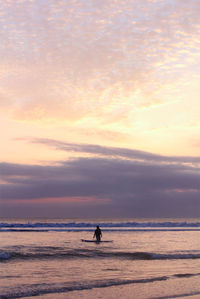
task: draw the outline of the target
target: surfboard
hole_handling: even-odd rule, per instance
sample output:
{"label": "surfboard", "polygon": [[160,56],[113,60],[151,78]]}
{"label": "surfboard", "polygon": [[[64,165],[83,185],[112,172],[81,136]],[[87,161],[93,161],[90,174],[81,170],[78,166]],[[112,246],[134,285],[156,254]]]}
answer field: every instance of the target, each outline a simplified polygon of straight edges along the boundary
{"label": "surfboard", "polygon": [[89,240],[81,239],[82,242],[86,242],[99,243],[105,243],[114,242],[111,240],[102,240],[104,241],[100,240],[102,241],[93,240]]}

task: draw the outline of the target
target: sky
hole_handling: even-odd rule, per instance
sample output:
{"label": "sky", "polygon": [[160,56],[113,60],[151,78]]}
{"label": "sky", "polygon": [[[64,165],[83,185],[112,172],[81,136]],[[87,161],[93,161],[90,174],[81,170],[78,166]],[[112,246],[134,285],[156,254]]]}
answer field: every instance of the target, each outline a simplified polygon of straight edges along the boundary
{"label": "sky", "polygon": [[0,0],[0,120],[1,132],[0,161],[0,217],[94,218],[92,217],[167,218],[175,217],[188,218],[200,217],[200,104],[199,100],[200,88],[200,0],[21,0]]}

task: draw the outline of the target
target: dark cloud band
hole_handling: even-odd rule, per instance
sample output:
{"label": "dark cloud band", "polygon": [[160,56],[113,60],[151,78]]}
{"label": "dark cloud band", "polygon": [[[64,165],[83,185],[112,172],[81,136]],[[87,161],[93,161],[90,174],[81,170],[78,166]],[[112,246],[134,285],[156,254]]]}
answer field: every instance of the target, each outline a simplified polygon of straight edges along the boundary
{"label": "dark cloud band", "polygon": [[[167,211],[176,215],[186,216],[188,211],[190,216],[196,216],[200,210],[200,203],[199,199],[200,191],[200,176],[198,163],[195,167],[181,163],[184,161],[190,161],[190,157],[186,158],[171,158],[171,164],[169,158],[132,150],[108,148],[97,146],[68,144],[70,149],[76,148],[79,151],[102,154],[105,157],[99,157],[81,158],[69,160],[56,165],[26,165],[3,163],[0,164],[0,170],[2,183],[1,188],[1,201],[5,203],[8,200],[16,201],[22,199],[28,202],[40,199],[51,198],[55,198],[55,203],[58,198],[70,198],[73,206],[73,198],[93,198],[98,200],[109,199],[109,203],[104,203],[104,209],[108,204],[112,209],[117,208],[123,210],[125,214],[130,214],[131,209],[135,215],[140,215],[142,210],[149,215],[154,215],[156,210],[158,215],[165,215]],[[60,144],[47,140],[43,143],[56,146],[58,149]],[[88,203],[88,209],[90,209],[90,203]],[[131,154],[134,159],[130,159]],[[168,163],[160,163],[164,161]]]}

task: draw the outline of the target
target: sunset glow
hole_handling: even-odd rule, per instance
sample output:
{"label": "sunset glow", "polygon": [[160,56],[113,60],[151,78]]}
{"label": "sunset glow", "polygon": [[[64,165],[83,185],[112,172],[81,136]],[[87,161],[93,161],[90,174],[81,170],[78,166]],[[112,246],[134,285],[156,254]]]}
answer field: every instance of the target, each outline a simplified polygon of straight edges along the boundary
{"label": "sunset glow", "polygon": [[[199,153],[200,107],[199,99],[200,89],[200,2],[196,0],[85,0],[51,0],[47,1],[31,0],[0,0],[0,78],[0,93],[1,159],[0,167],[1,181],[0,194],[1,216],[12,214],[15,206],[17,215],[26,216],[40,214],[41,203],[48,208],[41,210],[41,215],[53,215],[52,202],[57,203],[56,216],[62,215],[70,216],[70,208],[74,217],[79,203],[84,215],[89,215],[89,211],[100,216],[105,213],[115,216],[124,215],[133,216],[168,216],[172,214],[186,217],[188,208],[189,216],[198,216],[200,210],[199,197],[200,193],[199,174],[200,157]],[[154,207],[154,211],[145,211],[148,206]],[[68,197],[75,206],[70,207]],[[184,207],[180,212],[180,206]],[[63,208],[69,211],[63,212]]]}

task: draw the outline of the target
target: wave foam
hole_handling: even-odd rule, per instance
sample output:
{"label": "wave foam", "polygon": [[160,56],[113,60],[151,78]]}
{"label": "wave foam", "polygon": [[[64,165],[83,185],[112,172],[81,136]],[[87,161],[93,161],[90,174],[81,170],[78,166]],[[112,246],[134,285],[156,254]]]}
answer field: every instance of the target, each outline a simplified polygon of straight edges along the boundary
{"label": "wave foam", "polygon": [[7,222],[0,223],[0,228],[93,228],[100,224],[101,228],[190,228],[200,228],[200,222],[173,222],[167,221],[169,222],[104,222],[100,223],[84,222],[77,222],[55,223],[51,222],[47,223],[46,222],[20,223],[5,223]]}

